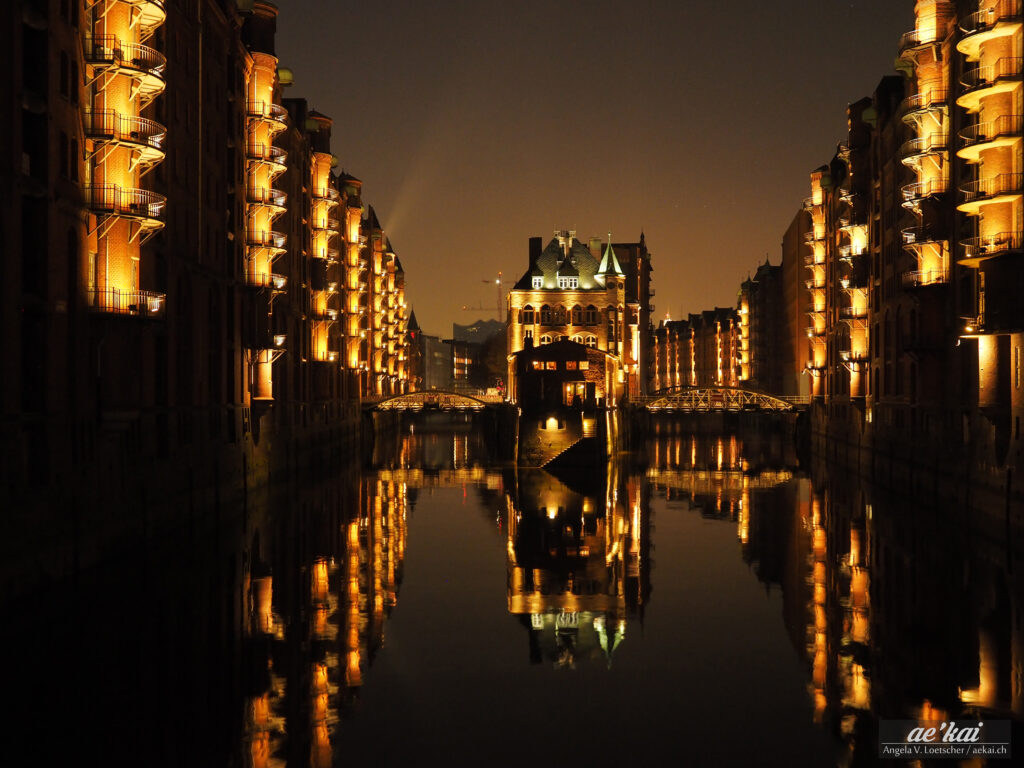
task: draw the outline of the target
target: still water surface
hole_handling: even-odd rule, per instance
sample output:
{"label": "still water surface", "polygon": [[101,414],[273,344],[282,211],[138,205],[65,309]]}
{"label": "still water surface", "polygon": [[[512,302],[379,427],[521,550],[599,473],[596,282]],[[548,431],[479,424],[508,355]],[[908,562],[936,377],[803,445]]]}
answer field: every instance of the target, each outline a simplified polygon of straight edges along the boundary
{"label": "still water surface", "polygon": [[611,460],[605,470],[560,477],[494,465],[472,425],[439,426],[420,421],[392,445],[379,447],[374,466],[307,493],[295,492],[246,513],[240,528],[227,526],[198,552],[172,543],[88,579],[21,616],[24,664],[13,675],[40,714],[25,731],[41,751],[100,758],[108,764],[282,766],[409,765],[445,757],[456,765],[582,762],[591,765],[841,766],[876,764],[876,717],[1012,716],[1011,668],[1020,663],[1020,634],[1010,631],[1019,596],[1007,588],[996,547],[968,540],[956,515],[874,495],[850,480],[799,471],[789,442],[780,436],[683,434],[667,423],[640,453]]}

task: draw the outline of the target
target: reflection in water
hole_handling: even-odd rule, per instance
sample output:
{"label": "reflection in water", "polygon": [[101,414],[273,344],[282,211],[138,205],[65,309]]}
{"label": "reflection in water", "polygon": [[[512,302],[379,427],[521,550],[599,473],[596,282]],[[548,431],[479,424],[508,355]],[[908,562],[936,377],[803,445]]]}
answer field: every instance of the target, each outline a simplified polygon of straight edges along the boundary
{"label": "reflection in water", "polygon": [[[24,711],[51,714],[15,731],[13,739],[50,747],[49,763],[263,766],[338,766],[394,742],[414,750],[440,733],[456,745],[470,732],[451,716],[473,719],[472,738],[500,741],[510,719],[527,708],[575,733],[592,726],[608,699],[618,703],[619,726],[638,736],[626,757],[657,755],[683,718],[726,752],[693,756],[693,764],[758,764],[721,730],[733,717],[752,730],[770,722],[749,744],[795,764],[831,764],[826,735],[842,748],[835,765],[877,765],[877,718],[1024,718],[1024,649],[1020,517],[917,506],[820,466],[809,477],[796,469],[788,441],[778,434],[690,435],[664,423],[632,465],[614,461],[594,477],[561,476],[496,466],[469,423],[453,433],[420,421],[400,435],[366,474],[303,488],[240,512],[238,523],[219,530],[197,524],[188,538],[172,539],[8,614],[9,626],[22,628],[11,674]],[[462,580],[438,567],[471,541],[477,567]],[[589,752],[574,742],[565,746],[598,763],[609,755]],[[590,708],[564,707],[567,695],[595,702]],[[88,690],[90,707],[72,706],[71,694]],[[477,576],[481,561],[495,564],[496,578]],[[443,511],[450,533],[430,539]],[[416,517],[417,503],[434,518]]]}
{"label": "reflection in water", "polygon": [[383,642],[388,613],[397,603],[406,539],[408,493],[404,483],[372,476],[360,481],[353,515],[340,521],[337,550],[311,549],[309,557],[296,565],[285,550],[275,564],[254,563],[248,592],[251,615],[250,650],[254,669],[253,689],[246,708],[247,765],[257,768],[290,765],[331,766],[337,758],[333,735],[338,719],[357,706],[366,671]]}
{"label": "reflection in water", "polygon": [[649,593],[649,512],[641,500],[642,486],[635,480],[627,480],[613,461],[604,475],[577,480],[576,489],[542,470],[520,470],[507,498],[508,611],[520,618],[529,632],[531,662],[549,661],[558,667],[574,668],[577,661],[601,657],[610,668],[613,654],[626,635],[627,618],[642,618]]}

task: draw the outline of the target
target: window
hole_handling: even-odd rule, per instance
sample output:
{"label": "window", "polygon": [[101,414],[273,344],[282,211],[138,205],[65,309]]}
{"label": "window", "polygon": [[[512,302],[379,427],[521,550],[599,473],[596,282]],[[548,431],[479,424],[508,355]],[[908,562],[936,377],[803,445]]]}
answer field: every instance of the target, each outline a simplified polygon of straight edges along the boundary
{"label": "window", "polygon": [[532,279],[532,288],[537,289],[542,288],[543,278],[539,276],[534,276]]}
{"label": "window", "polygon": [[576,343],[582,344],[584,343],[583,338],[581,335],[574,335],[571,340]]}
{"label": "window", "polygon": [[588,325],[593,325],[597,323],[597,309],[594,305],[589,305],[586,309],[584,315],[584,323]]}
{"label": "window", "polygon": [[566,361],[565,366],[566,370],[577,370],[577,361]]}
{"label": "window", "polygon": [[578,277],[560,277],[558,279],[558,287],[561,289],[578,289]]}
{"label": "window", "polygon": [[533,361],[532,364],[532,368],[535,370],[543,370],[544,365],[542,361]]}
{"label": "window", "polygon": [[589,368],[589,361],[583,360],[585,361],[580,361],[578,362],[578,366],[579,370],[588,370]]}
{"label": "window", "polygon": [[551,314],[551,308],[547,305],[543,305],[540,311],[540,323],[543,325],[550,325],[552,321]]}
{"label": "window", "polygon": [[582,317],[583,313],[581,308],[578,304],[572,308],[571,315],[571,323],[574,325],[580,325],[582,322]]}
{"label": "window", "polygon": [[564,325],[566,322],[566,310],[564,306],[560,306],[555,309],[553,316],[553,323],[557,325]]}
{"label": "window", "polygon": [[546,335],[541,336],[541,344],[550,344],[552,339],[550,335],[544,334]]}
{"label": "window", "polygon": [[528,305],[522,311],[522,324],[534,324],[534,309]]}
{"label": "window", "polygon": [[547,370],[557,370],[557,362],[555,361],[549,361],[547,362],[546,362],[545,366]]}
{"label": "window", "polygon": [[597,348],[597,340],[596,336],[592,335],[588,335],[585,342],[586,346],[593,348]]}

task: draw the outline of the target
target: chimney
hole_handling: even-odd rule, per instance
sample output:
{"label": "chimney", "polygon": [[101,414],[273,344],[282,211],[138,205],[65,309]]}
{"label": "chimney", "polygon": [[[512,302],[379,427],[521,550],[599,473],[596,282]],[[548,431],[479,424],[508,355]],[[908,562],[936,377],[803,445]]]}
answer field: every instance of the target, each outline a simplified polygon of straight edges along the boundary
{"label": "chimney", "polygon": [[536,264],[542,252],[543,248],[542,237],[531,237],[529,240],[529,261],[531,269]]}

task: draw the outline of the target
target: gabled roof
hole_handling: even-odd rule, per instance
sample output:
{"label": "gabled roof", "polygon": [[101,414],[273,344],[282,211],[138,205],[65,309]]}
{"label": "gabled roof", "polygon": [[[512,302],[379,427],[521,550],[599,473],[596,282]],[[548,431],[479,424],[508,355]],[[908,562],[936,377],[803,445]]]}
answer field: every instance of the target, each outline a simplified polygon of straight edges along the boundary
{"label": "gabled roof", "polygon": [[572,276],[579,277],[579,271],[574,264],[572,258],[565,258],[558,266],[557,273],[559,277],[566,276]]}
{"label": "gabled roof", "polygon": [[[569,249],[568,260],[557,238],[553,238],[514,286],[515,289],[532,289],[532,277],[543,277],[543,289],[557,289],[558,274],[578,276],[579,280],[578,290],[604,291],[604,287],[596,278],[599,262],[578,239],[573,238]],[[564,262],[565,269],[576,270],[575,274],[560,269]]]}

